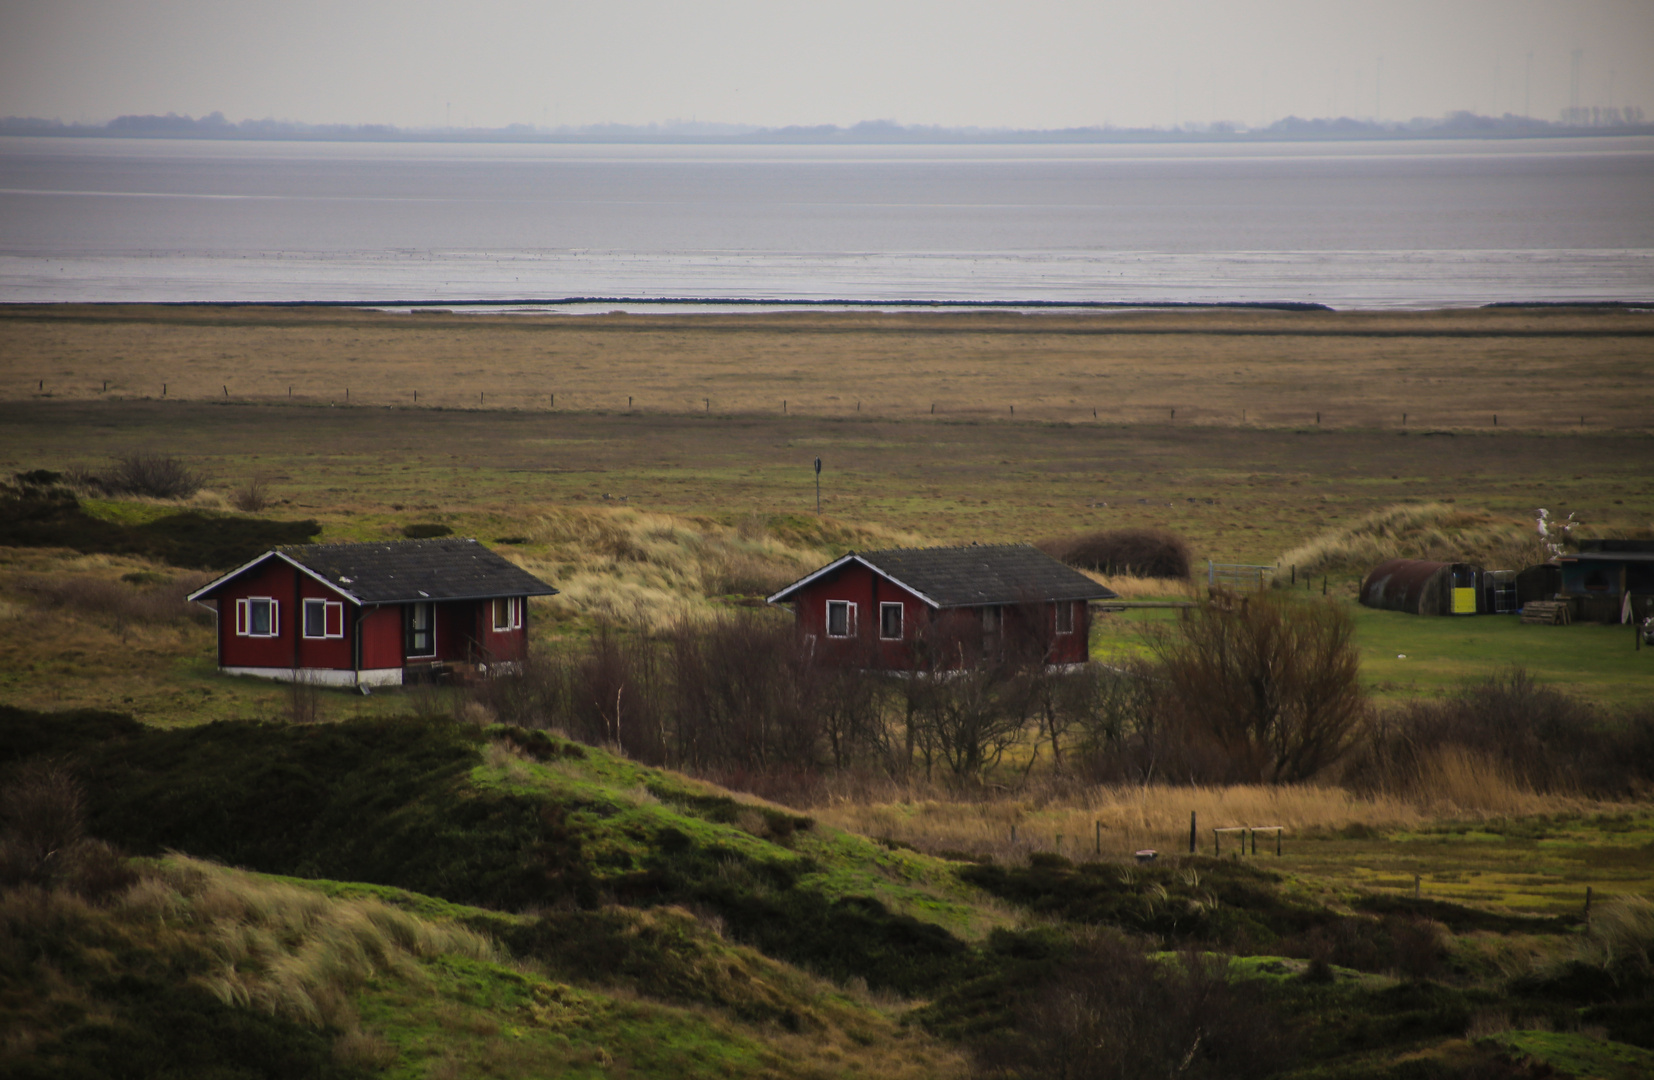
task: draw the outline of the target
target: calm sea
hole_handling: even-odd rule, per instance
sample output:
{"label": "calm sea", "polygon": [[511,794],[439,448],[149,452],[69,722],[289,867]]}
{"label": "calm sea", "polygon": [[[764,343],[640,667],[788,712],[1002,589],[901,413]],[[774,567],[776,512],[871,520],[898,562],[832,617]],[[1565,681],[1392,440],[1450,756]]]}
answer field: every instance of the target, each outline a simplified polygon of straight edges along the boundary
{"label": "calm sea", "polygon": [[1213,146],[727,147],[266,143],[0,137],[0,301],[520,301],[577,297],[624,298],[1112,303],[1310,301],[1341,307],[1429,307],[1505,301],[1654,300],[1654,138]]}

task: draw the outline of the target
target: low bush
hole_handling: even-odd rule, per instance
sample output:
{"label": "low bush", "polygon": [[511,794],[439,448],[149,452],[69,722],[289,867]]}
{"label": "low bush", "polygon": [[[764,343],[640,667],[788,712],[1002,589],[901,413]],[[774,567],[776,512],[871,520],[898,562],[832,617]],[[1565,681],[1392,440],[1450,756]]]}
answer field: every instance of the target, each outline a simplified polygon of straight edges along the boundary
{"label": "low bush", "polygon": [[401,531],[403,536],[412,539],[431,539],[453,535],[452,527],[438,523],[411,523],[403,527]]}
{"label": "low bush", "polygon": [[236,566],[273,547],[307,542],[322,530],[315,520],[278,521],[185,511],[136,525],[112,523],[85,513],[74,496],[63,490],[43,494],[27,492],[0,498],[0,545],[16,547],[60,547],[89,554],[102,553],[139,556],[190,569],[226,569]]}
{"label": "low bush", "polygon": [[1103,574],[1131,577],[1187,580],[1190,576],[1191,553],[1187,542],[1175,534],[1161,529],[1132,528],[1100,531],[1040,541],[1035,546],[1069,565]]}
{"label": "low bush", "polygon": [[1079,934],[1051,973],[1023,997],[1014,1033],[987,1040],[979,1054],[981,1076],[1029,1080],[1127,1080],[1159,1076],[1245,1078],[1270,1076],[1291,1058],[1293,1041],[1266,1007],[1227,980],[1227,958],[1189,951],[1159,962],[1115,933],[1093,931]]}
{"label": "low bush", "polygon": [[143,452],[132,452],[117,458],[103,474],[101,485],[108,493],[177,500],[191,498],[205,485],[206,477],[174,455]]}
{"label": "low bush", "polygon": [[16,579],[13,586],[17,591],[32,598],[43,607],[79,614],[108,616],[120,623],[161,624],[194,623],[211,626],[214,616],[207,609],[184,600],[188,594],[211,579],[213,575],[193,572],[172,578],[156,575],[160,580],[129,581],[131,574],[119,581],[89,577],[59,577],[29,576]]}

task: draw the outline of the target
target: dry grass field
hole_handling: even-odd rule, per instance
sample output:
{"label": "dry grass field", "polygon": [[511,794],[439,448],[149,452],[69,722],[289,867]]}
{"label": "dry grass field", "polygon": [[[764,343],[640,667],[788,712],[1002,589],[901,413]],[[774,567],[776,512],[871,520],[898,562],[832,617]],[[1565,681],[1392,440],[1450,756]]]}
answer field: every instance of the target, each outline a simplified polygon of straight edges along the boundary
{"label": "dry grass field", "polygon": [[0,311],[0,400],[161,398],[246,401],[386,405],[430,407],[778,415],[783,411],[818,418],[1011,418],[1072,423],[1169,421],[1185,424],[1315,426],[1385,428],[1460,428],[1513,427],[1538,430],[1649,430],[1648,385],[1654,370],[1654,315],[1633,311],[1483,310],[1412,313],[1347,313],[1244,311],[1119,311],[1089,314],[943,313],[781,313],[770,315],[489,316],[436,311],[410,315],[337,308],[81,306],[11,306]]}

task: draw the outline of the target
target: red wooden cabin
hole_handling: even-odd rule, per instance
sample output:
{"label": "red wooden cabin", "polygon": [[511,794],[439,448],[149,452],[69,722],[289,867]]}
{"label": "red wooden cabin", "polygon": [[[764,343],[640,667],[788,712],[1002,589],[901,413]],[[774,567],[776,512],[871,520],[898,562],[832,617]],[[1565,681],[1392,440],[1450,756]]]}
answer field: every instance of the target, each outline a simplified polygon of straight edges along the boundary
{"label": "red wooden cabin", "polygon": [[221,673],[284,679],[302,678],[322,684],[366,686],[396,685],[458,663],[484,667],[519,664],[527,655],[527,597],[556,594],[556,590],[470,538],[305,545],[269,551],[188,596],[218,611],[218,660]]}
{"label": "red wooden cabin", "polygon": [[1062,665],[1085,663],[1089,658],[1089,601],[1115,598],[1117,594],[1034,547],[1024,544],[901,549],[848,554],[768,598],[772,604],[793,606],[799,631],[811,648],[843,662],[891,670],[947,669],[1005,657]]}

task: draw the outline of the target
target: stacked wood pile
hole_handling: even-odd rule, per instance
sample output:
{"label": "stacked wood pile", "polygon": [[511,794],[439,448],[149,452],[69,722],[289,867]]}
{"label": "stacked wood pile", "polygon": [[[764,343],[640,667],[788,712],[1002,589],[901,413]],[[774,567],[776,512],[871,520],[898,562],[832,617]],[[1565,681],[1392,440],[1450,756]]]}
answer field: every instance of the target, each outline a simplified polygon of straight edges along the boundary
{"label": "stacked wood pile", "polygon": [[1571,625],[1571,606],[1567,600],[1556,601],[1530,601],[1521,609],[1521,622],[1526,623],[1549,625]]}

